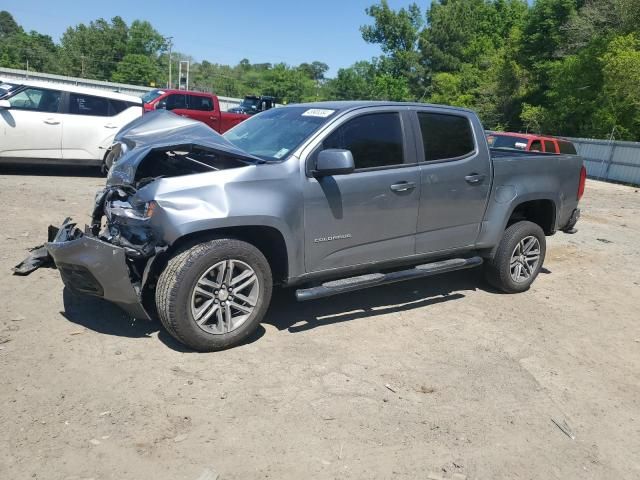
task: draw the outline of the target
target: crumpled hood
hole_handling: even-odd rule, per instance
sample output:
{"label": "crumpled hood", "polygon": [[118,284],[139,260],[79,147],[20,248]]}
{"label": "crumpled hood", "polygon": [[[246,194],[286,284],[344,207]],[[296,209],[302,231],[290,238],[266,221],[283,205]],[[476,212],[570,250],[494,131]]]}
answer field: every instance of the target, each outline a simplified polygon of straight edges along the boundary
{"label": "crumpled hood", "polygon": [[187,146],[197,146],[253,163],[262,163],[261,159],[240,149],[205,124],[164,110],[158,110],[147,113],[131,122],[121,129],[115,137],[114,141],[124,145],[125,152],[111,168],[107,181],[107,185],[129,185],[133,183],[137,167],[152,149]]}

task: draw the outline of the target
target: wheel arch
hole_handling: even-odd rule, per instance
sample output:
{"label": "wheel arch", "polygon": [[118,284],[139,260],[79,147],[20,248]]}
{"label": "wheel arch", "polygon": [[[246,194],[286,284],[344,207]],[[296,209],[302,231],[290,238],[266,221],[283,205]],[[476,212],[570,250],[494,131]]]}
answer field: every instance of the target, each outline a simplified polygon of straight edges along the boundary
{"label": "wheel arch", "polygon": [[523,200],[512,205],[504,226],[503,231],[516,222],[526,220],[536,224],[540,226],[546,235],[553,235],[556,230],[557,206],[555,201],[550,198],[538,198]]}

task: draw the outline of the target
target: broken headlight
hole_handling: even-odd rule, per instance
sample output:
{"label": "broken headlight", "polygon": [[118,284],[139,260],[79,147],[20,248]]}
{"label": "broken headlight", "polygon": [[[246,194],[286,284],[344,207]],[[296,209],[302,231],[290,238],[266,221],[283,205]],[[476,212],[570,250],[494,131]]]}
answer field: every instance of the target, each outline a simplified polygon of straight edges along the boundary
{"label": "broken headlight", "polygon": [[127,221],[125,220],[142,221],[146,221],[152,216],[156,207],[155,201],[153,201],[142,203],[131,203],[126,201],[116,200],[115,201],[107,202],[104,209],[108,222],[111,223],[121,220]]}

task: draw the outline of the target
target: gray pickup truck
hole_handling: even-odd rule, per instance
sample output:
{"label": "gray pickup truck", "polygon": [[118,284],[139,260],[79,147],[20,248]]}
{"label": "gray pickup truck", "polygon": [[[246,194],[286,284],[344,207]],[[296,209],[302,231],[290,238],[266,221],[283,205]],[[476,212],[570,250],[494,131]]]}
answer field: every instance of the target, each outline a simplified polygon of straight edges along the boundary
{"label": "gray pickup truck", "polygon": [[23,274],[49,259],[58,269],[66,286],[77,292],[99,296],[117,304],[136,318],[158,317],[173,337],[199,351],[213,351],[239,344],[257,328],[269,306],[273,285],[295,287],[298,301],[483,265],[490,285],[510,294],[528,289],[542,267],[546,248],[545,237],[559,231],[574,233],[586,176],[581,157],[573,155],[555,155],[489,150],[482,125],[474,113],[464,109],[422,104],[378,102],[325,102],[272,109],[247,120],[221,136],[203,124],[165,112],[152,112],[119,132],[106,188],[97,193],[91,225],[81,229],[68,218],[59,229],[52,229],[41,258],[16,268]]}

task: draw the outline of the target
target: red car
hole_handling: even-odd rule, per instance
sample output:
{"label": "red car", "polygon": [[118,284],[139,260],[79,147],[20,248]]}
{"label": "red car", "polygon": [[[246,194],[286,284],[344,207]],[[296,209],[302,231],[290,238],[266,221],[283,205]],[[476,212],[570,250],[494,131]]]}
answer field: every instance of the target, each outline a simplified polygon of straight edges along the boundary
{"label": "red car", "polygon": [[208,93],[181,90],[161,89],[156,89],[147,93],[142,97],[145,111],[150,111],[158,109],[164,109],[169,110],[179,115],[201,121],[206,124],[219,133],[223,133],[251,116],[244,114],[221,112],[218,96]]}
{"label": "red car", "polygon": [[577,154],[576,150],[573,144],[569,141],[548,136],[507,132],[491,132],[487,134],[487,138],[490,148],[499,148],[559,154]]}

